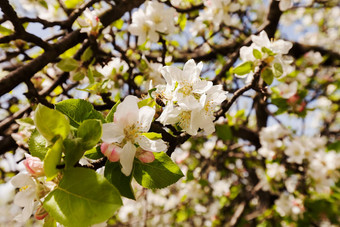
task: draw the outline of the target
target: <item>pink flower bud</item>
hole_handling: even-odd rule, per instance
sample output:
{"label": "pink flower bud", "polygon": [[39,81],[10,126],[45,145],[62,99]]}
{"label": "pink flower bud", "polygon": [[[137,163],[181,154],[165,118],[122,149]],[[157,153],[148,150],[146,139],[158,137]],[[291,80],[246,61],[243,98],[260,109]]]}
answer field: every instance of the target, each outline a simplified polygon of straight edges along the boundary
{"label": "pink flower bud", "polygon": [[101,151],[105,157],[106,156],[109,160],[109,161],[114,162],[115,162],[119,161],[120,157],[120,153],[118,147],[113,144],[103,143],[101,146]]}
{"label": "pink flower bud", "polygon": [[147,151],[143,151],[142,153],[138,155],[138,159],[142,162],[145,163],[149,163],[154,161],[155,160],[155,156],[154,156],[153,152]]}
{"label": "pink flower bud", "polygon": [[44,176],[44,172],[43,163],[39,158],[35,157],[34,157],[27,155],[25,161],[24,159],[23,163],[26,169],[33,177],[37,177]]}
{"label": "pink flower bud", "polygon": [[35,219],[40,220],[44,219],[48,214],[48,213],[44,208],[42,205],[39,205],[34,215]]}

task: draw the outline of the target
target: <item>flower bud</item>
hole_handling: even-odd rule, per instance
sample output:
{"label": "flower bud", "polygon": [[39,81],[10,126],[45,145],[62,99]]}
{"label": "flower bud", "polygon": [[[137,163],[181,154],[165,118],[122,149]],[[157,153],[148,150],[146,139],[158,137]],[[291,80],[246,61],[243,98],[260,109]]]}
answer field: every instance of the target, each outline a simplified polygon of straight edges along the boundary
{"label": "flower bud", "polygon": [[26,155],[26,159],[23,162],[24,165],[26,169],[33,177],[37,177],[44,176],[44,172],[43,163],[39,158]]}
{"label": "flower bud", "polygon": [[153,152],[147,151],[144,150],[143,152],[138,155],[138,159],[142,162],[145,163],[149,163],[154,161],[155,160],[155,156],[154,156]]}
{"label": "flower bud", "polygon": [[114,162],[115,162],[119,161],[120,157],[119,150],[118,152],[118,147],[113,144],[103,143],[101,146],[101,151],[105,157],[106,156],[109,160],[109,161]]}
{"label": "flower bud", "polygon": [[42,205],[39,205],[34,215],[35,219],[39,220],[43,220],[48,214],[48,213],[44,208]]}

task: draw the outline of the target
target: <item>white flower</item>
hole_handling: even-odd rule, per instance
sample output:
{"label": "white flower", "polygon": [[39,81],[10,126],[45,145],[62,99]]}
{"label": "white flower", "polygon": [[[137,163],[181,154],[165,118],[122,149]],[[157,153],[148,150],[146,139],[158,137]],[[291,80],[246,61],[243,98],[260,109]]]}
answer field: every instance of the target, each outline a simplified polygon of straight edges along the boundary
{"label": "white flower", "polygon": [[194,60],[190,58],[185,64],[182,71],[176,67],[172,66],[164,66],[161,72],[167,83],[172,87],[176,87],[173,93],[173,100],[183,104],[193,109],[200,107],[203,105],[202,101],[204,101],[202,98],[205,94],[212,86],[212,82],[203,80],[200,79],[200,73],[203,67],[203,63],[201,62],[196,65]]}
{"label": "white flower", "polygon": [[[122,166],[122,172],[128,177],[131,173],[134,159],[137,149],[135,145],[138,145],[142,149],[147,151],[156,152],[164,151],[168,148],[164,141],[160,139],[156,140],[151,140],[142,134],[148,132],[150,128],[155,112],[153,108],[146,106],[138,109],[138,98],[133,96],[127,96],[122,103],[118,105],[117,109],[114,115],[114,122],[103,124],[103,131],[102,140],[106,143],[115,145],[113,150],[119,155],[120,162]],[[103,153],[108,157],[108,153]]]}
{"label": "white flower", "polygon": [[78,17],[77,21],[81,27],[80,33],[87,33],[88,35],[92,35],[97,36],[99,28],[101,24],[98,17],[96,15],[94,11],[90,11],[87,7],[86,9],[83,13],[85,19],[79,18]]}
{"label": "white flower", "polygon": [[284,217],[285,216],[292,216],[294,220],[303,213],[305,209],[304,208],[303,201],[300,199],[299,198],[295,198],[293,194],[283,193],[279,196],[281,197],[275,201],[276,209],[279,214]]}
{"label": "white flower", "polygon": [[146,15],[148,19],[152,21],[154,25],[154,29],[158,32],[166,34],[170,34],[175,31],[174,19],[177,14],[175,9],[171,7],[167,8],[166,9],[164,4],[156,1],[149,1],[147,2],[146,3]]}
{"label": "white flower", "polygon": [[98,72],[99,72],[107,78],[114,80],[115,77],[117,73],[123,74],[127,71],[129,67],[127,63],[119,58],[114,58],[103,67],[99,66],[96,67],[96,68]]}
{"label": "white flower", "polygon": [[145,90],[147,91],[153,87],[158,86],[156,85],[164,84],[165,82],[160,72],[162,68],[162,64],[158,63],[150,62],[143,56],[143,59],[146,63],[148,67],[144,72],[147,76],[146,77],[146,81],[144,82],[145,86]]}
{"label": "white flower", "polygon": [[291,163],[303,164],[302,163],[302,162],[305,158],[305,147],[301,144],[299,140],[295,140],[290,143],[286,143],[287,147],[284,151],[284,152],[288,157],[287,161]]}
{"label": "white flower", "polygon": [[12,185],[16,187],[16,188],[20,188],[20,191],[15,195],[14,200],[14,204],[24,208],[21,214],[16,217],[16,220],[20,222],[24,222],[28,220],[32,214],[34,209],[37,204],[35,201],[36,199],[36,184],[29,174],[21,173],[19,173],[19,174],[13,177],[11,181]]}
{"label": "white flower", "polygon": [[[292,63],[293,59],[282,55],[287,55],[292,46],[292,43],[284,40],[270,41],[266,32],[262,31],[258,36],[254,35],[250,36],[253,42],[250,47],[242,47],[240,50],[240,58],[245,62],[241,62],[240,65],[248,61],[253,62],[255,68],[248,74],[235,76],[242,78],[247,78],[247,82],[250,82],[253,75],[259,68],[259,66],[265,62],[267,66],[265,67],[271,70],[276,77],[283,77],[287,74],[291,72],[293,68],[289,65]],[[258,53],[255,58],[255,52]]]}
{"label": "white flower", "polygon": [[285,171],[285,167],[283,165],[279,165],[278,163],[268,163],[266,164],[267,172],[268,177],[269,177],[276,180],[277,181],[279,181],[285,178],[286,176]]}
{"label": "white flower", "polygon": [[132,18],[132,23],[128,28],[129,32],[134,35],[139,37],[138,38],[138,45],[143,45],[141,44],[145,43],[148,38],[153,42],[157,42],[159,38],[159,35],[155,30],[153,21],[149,20],[148,19],[143,9],[138,9],[137,11],[133,13]]}
{"label": "white flower", "polygon": [[296,94],[298,85],[297,81],[295,81],[289,84],[281,83],[277,87],[280,92],[280,94],[283,98],[288,99],[294,95]]}
{"label": "white flower", "polygon": [[159,34],[168,34],[173,32],[175,28],[174,21],[176,14],[175,9],[171,8],[165,8],[163,3],[160,3],[156,1],[147,1],[145,4],[145,9],[139,9],[132,14],[132,22],[129,26],[128,29],[131,34],[138,36],[138,45],[141,45],[149,39],[153,42],[157,42],[159,39]]}

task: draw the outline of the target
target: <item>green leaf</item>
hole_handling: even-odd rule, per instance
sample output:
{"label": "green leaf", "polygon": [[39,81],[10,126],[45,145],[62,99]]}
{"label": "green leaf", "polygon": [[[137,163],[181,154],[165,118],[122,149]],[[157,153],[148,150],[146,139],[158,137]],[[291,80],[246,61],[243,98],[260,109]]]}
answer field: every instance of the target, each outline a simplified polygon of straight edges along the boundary
{"label": "green leaf", "polygon": [[72,79],[75,81],[80,81],[85,78],[85,74],[81,71],[77,72],[76,73],[72,75]]}
{"label": "green leaf", "polygon": [[57,67],[61,69],[61,70],[65,72],[69,72],[74,70],[78,68],[80,65],[78,61],[72,58],[65,58],[63,59],[59,62],[57,63]]}
{"label": "green leaf", "polygon": [[90,82],[90,84],[93,84],[95,82],[94,79],[93,70],[90,68],[88,68],[87,72],[87,76]]}
{"label": "green leaf", "polygon": [[115,105],[112,107],[110,111],[106,117],[106,122],[113,122],[114,120],[114,114],[116,111],[118,104],[119,106],[120,101],[121,100],[117,101]]}
{"label": "green leaf", "polygon": [[279,63],[274,63],[273,68],[273,73],[275,77],[280,77],[283,73],[283,69],[281,64]]}
{"label": "green leaf", "polygon": [[57,167],[58,164],[60,164],[61,157],[62,155],[62,151],[64,150],[63,141],[61,137],[59,137],[52,147],[49,149],[45,157],[44,162],[44,171],[47,178],[47,180],[51,180],[55,177],[56,177],[59,171],[60,171]]}
{"label": "green leaf", "polygon": [[186,23],[187,21],[186,14],[180,14],[180,16],[178,18],[178,23],[182,31],[185,29]]}
{"label": "green leaf", "polygon": [[103,222],[110,218],[122,204],[121,198],[117,189],[107,181],[105,177],[97,173],[93,170],[84,168],[72,168],[64,172],[64,175],[57,188],[50,193],[48,195],[45,199],[43,205],[48,212],[55,220],[63,225],[70,227],[77,227],[81,226],[84,227]]}
{"label": "green leaf", "polygon": [[15,31],[12,31],[12,30],[0,25],[0,32],[3,36],[7,36],[13,33]]}
{"label": "green leaf", "polygon": [[29,152],[30,150],[31,155],[39,158],[42,160],[44,159],[46,154],[48,150],[47,146],[47,142],[45,138],[35,129],[31,135],[28,143],[29,147]]}
{"label": "green leaf", "polygon": [[119,19],[113,22],[113,26],[114,26],[118,29],[122,29],[122,28],[124,24],[124,20],[123,19]]}
{"label": "green leaf", "polygon": [[78,137],[82,139],[82,147],[86,150],[88,150],[96,146],[100,139],[102,135],[102,124],[100,120],[94,119],[90,119],[83,121],[81,125],[79,126],[77,136]]}
{"label": "green leaf", "polygon": [[65,162],[66,168],[70,168],[74,166],[80,159],[83,155],[85,151],[85,150],[82,146],[82,141],[80,138],[77,138],[73,139],[68,139],[64,140],[65,156],[64,158]]}
{"label": "green leaf", "polygon": [[98,147],[95,147],[87,151],[86,151],[84,155],[88,158],[96,160],[97,159],[103,158],[104,156],[101,152],[101,150],[100,146],[96,146]]}
{"label": "green leaf", "polygon": [[257,59],[262,59],[262,54],[259,50],[255,49],[253,49],[253,56]]}
{"label": "green leaf", "polygon": [[216,129],[216,133],[219,139],[222,139],[224,141],[231,140],[233,137],[232,132],[229,126],[230,125],[225,124],[221,125],[216,124],[218,125],[215,125]]}
{"label": "green leaf", "polygon": [[168,186],[178,181],[180,178],[184,176],[179,167],[163,152],[154,153],[155,157],[154,161],[150,163],[143,163],[137,159],[135,159],[135,168],[133,173],[134,177],[139,184],[146,188],[151,188],[149,189],[158,188],[163,188]]}
{"label": "green leaf", "polygon": [[266,68],[262,71],[261,76],[265,82],[269,85],[272,84],[274,77],[274,75],[271,69],[267,68]]}
{"label": "green leaf", "polygon": [[146,133],[143,133],[141,134],[152,140],[161,139],[162,139],[162,135],[161,133],[150,132]]}
{"label": "green leaf", "polygon": [[113,162],[107,161],[105,167],[104,175],[108,180],[111,183],[117,188],[122,196],[135,200],[135,197],[134,192],[131,186],[132,174],[129,175],[131,176],[125,176],[121,171],[121,167],[119,162]]}
{"label": "green leaf", "polygon": [[59,135],[64,139],[67,137],[70,131],[69,119],[63,114],[56,110],[52,109],[49,108],[43,105],[39,104],[36,109],[35,112],[34,121],[37,129],[42,136],[46,139],[51,142],[55,137]]}
{"label": "green leaf", "polygon": [[148,106],[152,107],[155,106],[155,102],[153,98],[152,100],[151,96],[150,98],[147,98],[142,100],[138,102],[138,107],[140,108],[144,106]]}
{"label": "green leaf", "polygon": [[137,76],[134,78],[134,81],[137,86],[141,86],[143,84],[144,80],[144,76],[139,76],[141,75]]}
{"label": "green leaf", "polygon": [[103,117],[99,112],[95,110],[92,104],[84,100],[80,99],[69,99],[60,102],[56,104],[56,109],[69,117],[71,125],[77,128],[78,128],[81,123],[85,120],[90,119],[98,119],[102,121],[103,122],[105,121]]}
{"label": "green leaf", "polygon": [[276,54],[274,53],[269,49],[265,47],[262,47],[261,50],[263,53],[267,53],[269,56],[273,56]]}
{"label": "green leaf", "polygon": [[88,47],[81,56],[81,61],[85,62],[86,61],[87,61],[92,57],[93,53],[92,49],[90,48],[92,47]]}
{"label": "green leaf", "polygon": [[44,222],[43,227],[57,227],[57,225],[55,219],[49,215],[48,215],[44,218]]}
{"label": "green leaf", "polygon": [[233,73],[239,75],[243,75],[247,74],[253,70],[253,62],[249,61],[245,62],[233,69]]}

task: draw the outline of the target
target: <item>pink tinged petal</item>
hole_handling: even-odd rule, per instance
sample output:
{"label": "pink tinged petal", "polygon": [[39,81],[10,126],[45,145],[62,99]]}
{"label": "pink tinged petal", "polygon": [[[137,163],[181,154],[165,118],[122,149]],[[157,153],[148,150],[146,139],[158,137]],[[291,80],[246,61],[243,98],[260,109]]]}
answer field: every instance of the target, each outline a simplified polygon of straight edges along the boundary
{"label": "pink tinged petal", "polygon": [[131,142],[127,142],[123,148],[121,154],[120,158],[120,162],[122,166],[122,168],[121,170],[124,175],[129,176],[131,173],[133,165],[133,163],[136,151],[136,147]]}
{"label": "pink tinged petal", "polygon": [[32,176],[36,177],[43,176],[44,174],[43,162],[39,159],[40,158],[30,156],[26,156],[26,158],[23,162],[24,165],[26,169]]}
{"label": "pink tinged petal", "polygon": [[119,161],[120,157],[120,154],[121,148],[113,144],[111,144],[103,143],[101,146],[101,151],[105,157],[106,156],[109,160],[109,161],[114,162]]}
{"label": "pink tinged petal", "polygon": [[139,155],[138,154],[138,158],[141,162],[146,163],[150,163],[154,161],[155,159],[155,157],[153,153],[149,151],[145,151]]}
{"label": "pink tinged petal", "polygon": [[48,212],[44,209],[42,205],[39,205],[34,215],[35,219],[39,220],[43,220],[48,214]]}
{"label": "pink tinged petal", "polygon": [[120,143],[124,138],[124,129],[125,128],[121,127],[121,124],[115,123],[104,123],[102,127],[102,140],[106,143]]}
{"label": "pink tinged petal", "polygon": [[157,152],[166,151],[167,149],[167,144],[161,139],[154,140],[150,140],[150,139],[144,136],[139,136],[136,138],[136,142],[137,140],[139,146],[144,150],[148,151]]}
{"label": "pink tinged petal", "polygon": [[[119,123],[120,127],[130,126],[131,125],[137,122],[138,118],[138,113],[139,109],[137,104],[139,100],[137,97],[130,95],[124,99],[124,101],[117,106],[117,109],[114,115],[115,121],[115,123]],[[120,129],[123,130],[123,128]]]}
{"label": "pink tinged petal", "polygon": [[140,130],[141,132],[145,132],[149,131],[153,118],[155,114],[155,110],[152,108],[148,106],[145,106],[139,109],[139,118],[138,123],[139,121]]}

